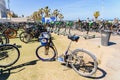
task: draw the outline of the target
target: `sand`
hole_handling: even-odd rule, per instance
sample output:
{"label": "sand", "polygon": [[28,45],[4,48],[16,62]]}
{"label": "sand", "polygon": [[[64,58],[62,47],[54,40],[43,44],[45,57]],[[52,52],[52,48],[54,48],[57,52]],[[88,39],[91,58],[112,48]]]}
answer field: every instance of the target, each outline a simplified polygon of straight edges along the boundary
{"label": "sand", "polygon": [[[2,75],[0,75],[0,80],[94,80],[120,80],[120,75],[119,77],[120,71],[120,59],[119,61],[120,55],[120,36],[111,35],[110,42],[115,43],[108,46],[102,46],[101,43],[101,38],[97,38],[89,39],[85,40],[82,36],[77,43],[75,42],[73,42],[71,49],[72,50],[76,49],[77,48],[81,48],[86,49],[91,52],[97,57],[98,65],[98,69],[96,73],[90,78],[86,78],[79,75],[72,69],[70,68],[68,68],[62,65],[58,62],[57,61],[49,62],[45,62],[38,60],[38,59],[35,54],[35,52],[36,48],[41,44],[38,42],[33,42],[26,44],[20,41],[19,38],[9,40],[11,44],[15,43],[19,45],[22,45],[22,48],[20,48],[21,55],[20,58],[17,63],[10,67],[6,68],[7,69],[11,68],[10,75],[7,71]],[[65,51],[70,40],[68,40],[66,36],[64,36],[60,35],[60,36],[53,34],[54,39],[55,38],[54,42],[56,46],[58,51],[58,55],[62,54]],[[100,37],[100,33],[98,36]],[[97,33],[92,33],[95,34]]]}

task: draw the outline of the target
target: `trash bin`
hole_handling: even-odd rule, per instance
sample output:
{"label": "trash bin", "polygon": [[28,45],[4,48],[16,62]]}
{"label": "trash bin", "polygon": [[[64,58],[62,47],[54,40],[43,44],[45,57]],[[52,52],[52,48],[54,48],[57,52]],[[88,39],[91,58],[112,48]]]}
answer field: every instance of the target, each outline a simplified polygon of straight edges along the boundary
{"label": "trash bin", "polygon": [[109,30],[102,30],[101,33],[101,45],[106,46],[110,45],[109,44],[109,40],[112,32]]}

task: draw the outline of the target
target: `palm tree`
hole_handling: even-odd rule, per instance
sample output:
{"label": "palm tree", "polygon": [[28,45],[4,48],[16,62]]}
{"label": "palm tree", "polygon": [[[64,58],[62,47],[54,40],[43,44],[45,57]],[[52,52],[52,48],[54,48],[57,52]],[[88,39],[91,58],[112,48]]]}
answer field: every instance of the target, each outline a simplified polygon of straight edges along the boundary
{"label": "palm tree", "polygon": [[95,11],[97,12],[94,12],[94,16],[96,21],[97,21],[97,19],[100,15],[99,11]]}
{"label": "palm tree", "polygon": [[49,14],[50,14],[50,10],[48,6],[47,5],[44,9],[45,17],[50,17]]}
{"label": "palm tree", "polygon": [[59,20],[60,18],[60,22],[64,17],[61,13],[59,14],[58,15]]}
{"label": "palm tree", "polygon": [[56,21],[58,17],[61,21],[64,17],[63,15],[59,13],[58,9],[55,9],[51,15],[50,10],[48,6],[44,7],[46,8],[41,8],[37,11],[35,11],[32,15],[32,19],[35,20],[42,20],[42,17],[52,17],[50,16],[56,17]]}
{"label": "palm tree", "polygon": [[58,9],[55,9],[52,14],[56,17],[56,21],[57,19],[57,18],[59,14],[59,13]]}
{"label": "palm tree", "polygon": [[7,17],[10,18],[12,18],[13,14],[12,13],[8,11],[7,13]]}
{"label": "palm tree", "polygon": [[33,19],[36,20],[38,19],[38,13],[39,12],[35,11],[32,16]]}
{"label": "palm tree", "polygon": [[39,15],[43,17],[44,11],[43,7],[42,9],[41,7],[38,12]]}

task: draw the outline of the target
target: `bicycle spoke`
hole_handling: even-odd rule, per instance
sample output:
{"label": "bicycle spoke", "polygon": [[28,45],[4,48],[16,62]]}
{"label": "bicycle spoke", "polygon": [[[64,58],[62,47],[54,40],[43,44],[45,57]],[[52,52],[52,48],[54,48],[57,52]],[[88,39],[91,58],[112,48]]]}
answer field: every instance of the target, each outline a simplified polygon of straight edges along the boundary
{"label": "bicycle spoke", "polygon": [[0,66],[6,66],[4,67],[9,66],[13,64],[18,60],[20,55],[19,50],[13,45],[8,45],[10,44],[6,45],[0,46]]}

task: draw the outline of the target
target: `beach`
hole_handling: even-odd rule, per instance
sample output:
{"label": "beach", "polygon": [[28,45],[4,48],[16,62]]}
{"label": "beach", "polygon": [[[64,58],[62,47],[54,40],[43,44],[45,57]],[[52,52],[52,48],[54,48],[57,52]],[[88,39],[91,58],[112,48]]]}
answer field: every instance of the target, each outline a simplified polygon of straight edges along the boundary
{"label": "beach", "polygon": [[[6,70],[7,70],[11,69],[9,74],[8,71],[4,72],[4,74],[2,75],[0,75],[0,80],[21,80],[59,80],[97,80],[119,80],[120,78],[119,76],[120,72],[119,67],[120,69],[120,60],[119,62],[120,53],[119,55],[120,49],[119,51],[120,44],[119,39],[120,41],[120,36],[112,35],[111,35],[110,39],[110,43],[112,43],[108,46],[102,46],[101,43],[101,38],[86,39],[86,41],[82,36],[77,43],[75,42],[72,43],[71,51],[77,48],[82,48],[87,50],[93,53],[97,58],[98,63],[98,67],[97,71],[93,76],[89,78],[83,77],[79,75],[72,69],[63,65],[57,61],[47,62],[41,61],[36,57],[35,52],[36,48],[40,45],[40,43],[35,41],[36,42],[31,42],[27,44],[21,42],[19,38],[14,39],[10,39],[10,44],[17,43],[15,44],[20,45],[23,47],[19,49],[21,54],[20,57],[20,58],[17,63],[16,63],[12,66],[5,69]],[[54,43],[57,49],[58,53],[58,55],[62,54],[65,51],[70,40],[65,36],[53,34],[51,35],[55,38]],[[95,33],[93,34],[97,34],[101,35],[99,33]]]}

